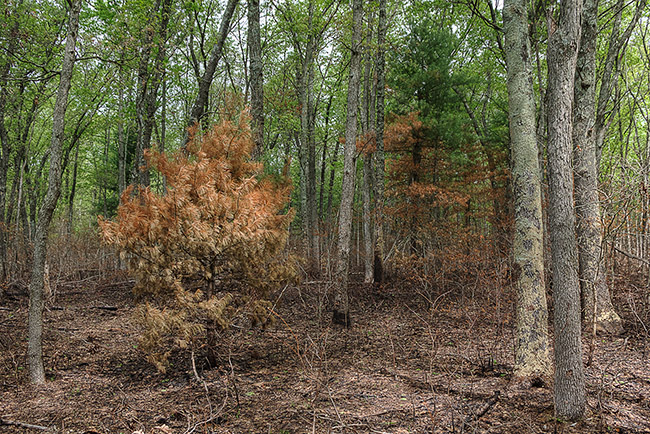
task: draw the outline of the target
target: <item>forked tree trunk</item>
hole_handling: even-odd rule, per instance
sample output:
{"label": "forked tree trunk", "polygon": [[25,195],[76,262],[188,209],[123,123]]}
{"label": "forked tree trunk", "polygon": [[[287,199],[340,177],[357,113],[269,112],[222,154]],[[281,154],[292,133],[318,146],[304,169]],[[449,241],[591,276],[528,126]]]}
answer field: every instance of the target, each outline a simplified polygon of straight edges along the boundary
{"label": "forked tree trunk", "polygon": [[580,19],[582,8],[582,0],[567,0],[560,5],[559,21],[555,27],[552,22],[549,29],[548,68],[548,130],[549,134],[548,151],[549,185],[549,223],[553,277],[555,348],[555,376],[554,391],[556,416],[565,420],[577,420],[583,416],[585,409],[585,379],[582,357],[580,305],[577,247],[575,235],[575,212],[573,199],[574,185],[570,159],[573,153],[572,134],[572,105],[577,54],[580,37]]}
{"label": "forked tree trunk", "polygon": [[528,20],[527,2],[523,0],[505,0],[503,10],[504,22],[510,133],[512,146],[512,184],[514,200],[515,226],[513,245],[513,278],[517,292],[516,319],[515,376],[527,380],[539,379],[546,381],[550,379],[551,373],[548,339],[548,316],[544,278],[542,208],[541,199],[541,175],[539,167],[535,119],[535,102],[532,81],[532,70],[529,39],[527,30]]}
{"label": "forked tree trunk", "polygon": [[333,322],[350,327],[348,281],[349,259],[352,223],[353,203],[355,186],[356,164],[355,158],[357,131],[357,113],[359,102],[359,96],[361,61],[361,43],[362,17],[363,13],[361,0],[353,0],[352,4],[353,16],[353,29],[351,49],[351,55],[347,102],[347,108],[344,155],[344,170],[342,182],[340,213],[339,221],[338,258],[335,279],[335,292]]}
{"label": "forked tree trunk", "polygon": [[[205,70],[199,82],[199,86],[198,93],[190,114],[190,118],[188,122],[188,128],[192,127],[201,122],[203,118],[208,102],[209,92],[217,66],[222,56],[223,47],[230,28],[231,20],[239,0],[228,0],[220,25],[216,43],[212,50]],[[184,143],[185,147],[190,139],[189,134],[185,134]]]}
{"label": "forked tree trunk", "polygon": [[75,49],[79,23],[79,18],[82,0],[77,0],[72,3],[71,7],[68,30],[58,90],[53,115],[53,125],[50,152],[50,163],[47,192],[39,211],[34,242],[34,253],[29,290],[30,299],[28,325],[28,357],[30,381],[36,384],[41,384],[45,382],[45,377],[42,356],[42,326],[44,279],[44,273],[47,249],[47,236],[52,217],[61,191],[61,171],[62,147],[64,136],[65,116],[73,69],[75,61]]}

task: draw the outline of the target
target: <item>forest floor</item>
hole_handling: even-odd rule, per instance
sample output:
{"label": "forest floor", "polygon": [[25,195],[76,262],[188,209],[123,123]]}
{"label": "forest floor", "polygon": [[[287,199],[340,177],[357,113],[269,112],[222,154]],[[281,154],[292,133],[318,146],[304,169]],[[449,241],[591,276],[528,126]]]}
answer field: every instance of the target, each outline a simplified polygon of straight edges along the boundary
{"label": "forest floor", "polygon": [[108,434],[235,433],[557,433],[650,433],[650,341],[647,331],[648,301],[631,298],[629,287],[617,290],[617,306],[626,319],[626,334],[619,337],[599,336],[593,346],[590,364],[590,339],[585,337],[588,410],[586,418],[577,424],[565,423],[553,417],[552,386],[525,388],[512,384],[513,348],[513,300],[509,289],[476,290],[475,294],[440,290],[425,294],[396,281],[378,289],[355,283],[352,292],[353,326],[349,329],[331,326],[329,313],[322,309],[328,288],[326,282],[308,282],[282,292],[277,308],[280,319],[270,329],[236,330],[223,337],[221,367],[209,369],[197,354],[195,375],[189,354],[173,354],[173,367],[164,374],[158,373],[138,349],[138,332],[132,317],[135,305],[128,283],[114,283],[116,278],[58,287],[55,301],[45,314],[44,353],[48,382],[39,388],[28,384],[26,361],[26,321],[28,301],[25,293],[18,291],[0,304],[0,433],[39,432],[25,424],[54,428],[60,433]]}

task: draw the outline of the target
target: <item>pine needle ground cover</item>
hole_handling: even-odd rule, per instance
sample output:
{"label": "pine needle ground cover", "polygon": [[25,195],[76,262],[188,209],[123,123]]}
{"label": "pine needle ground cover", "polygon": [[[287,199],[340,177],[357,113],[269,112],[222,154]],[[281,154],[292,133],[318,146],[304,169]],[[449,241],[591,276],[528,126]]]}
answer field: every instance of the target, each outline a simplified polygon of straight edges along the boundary
{"label": "pine needle ground cover", "polygon": [[[381,291],[369,291],[359,283],[352,283],[353,312],[359,318],[352,329],[331,328],[329,314],[319,319],[319,300],[326,288],[312,283],[291,287],[272,299],[282,320],[265,329],[230,329],[222,334],[223,364],[211,369],[204,357],[195,357],[199,382],[192,373],[190,355],[185,351],[172,351],[166,373],[159,372],[145,358],[138,343],[142,327],[132,318],[138,303],[127,277],[119,274],[92,284],[61,287],[55,308],[46,313],[44,349],[48,380],[43,389],[31,386],[23,363],[27,297],[18,296],[6,306],[12,311],[0,311],[0,418],[58,428],[60,433],[132,433],[139,430],[147,434],[183,433],[334,433],[338,432],[437,433],[467,432],[488,433],[590,433],[609,432],[642,433],[650,430],[650,396],[647,336],[632,331],[623,338],[602,338],[596,347],[592,364],[586,368],[590,414],[584,422],[574,425],[554,420],[551,388],[518,389],[509,387],[513,364],[511,294],[498,292],[480,294],[475,301],[452,294],[442,295],[433,310],[420,294],[406,290],[400,282],[392,282]],[[0,426],[0,433],[31,433],[35,430]],[[620,309],[629,325],[635,320],[633,311]],[[639,315],[647,311],[642,299],[634,299]],[[116,310],[100,309],[109,305]]]}

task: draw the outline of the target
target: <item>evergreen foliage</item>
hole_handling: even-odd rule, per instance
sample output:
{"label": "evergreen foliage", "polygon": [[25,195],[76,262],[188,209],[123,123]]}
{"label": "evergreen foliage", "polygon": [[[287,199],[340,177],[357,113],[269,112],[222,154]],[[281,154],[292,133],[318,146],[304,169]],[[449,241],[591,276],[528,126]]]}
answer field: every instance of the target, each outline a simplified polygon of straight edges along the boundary
{"label": "evergreen foliage", "polygon": [[123,194],[115,221],[99,219],[105,242],[118,248],[130,271],[136,278],[135,292],[145,299],[138,311],[138,317],[145,329],[141,342],[150,359],[160,370],[164,370],[171,346],[194,349],[202,343],[199,337],[208,331],[208,352],[216,351],[218,330],[226,329],[238,314],[247,314],[253,324],[265,324],[270,320],[269,303],[263,300],[270,292],[294,277],[291,264],[279,256],[287,241],[289,224],[294,212],[286,210],[291,186],[286,174],[279,179],[270,177],[260,178],[262,164],[250,162],[250,153],[254,146],[245,115],[237,122],[224,120],[201,138],[191,140],[186,150],[167,155],[152,151],[147,154],[148,164],[160,172],[167,182],[167,193],[160,194],[146,188],[135,191],[130,186]]}

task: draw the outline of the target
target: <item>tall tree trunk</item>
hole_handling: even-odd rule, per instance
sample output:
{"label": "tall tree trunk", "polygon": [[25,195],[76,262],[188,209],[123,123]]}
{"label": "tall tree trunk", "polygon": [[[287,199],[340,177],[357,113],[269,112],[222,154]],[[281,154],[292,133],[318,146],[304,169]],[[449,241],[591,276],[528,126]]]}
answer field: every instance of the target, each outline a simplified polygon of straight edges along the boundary
{"label": "tall tree trunk", "polygon": [[595,134],[594,133],[596,102],[595,98],[596,86],[596,59],[598,0],[584,0],[581,41],[577,59],[574,92],[573,119],[574,171],[576,218],[577,225],[576,230],[579,253],[579,271],[582,300],[583,316],[588,327],[597,330],[618,334],[623,331],[621,319],[613,308],[605,277],[602,250],[602,231],[598,192],[598,176]]}
{"label": "tall tree trunk", "polygon": [[373,279],[376,284],[381,284],[384,278],[383,274],[384,240],[384,187],[385,167],[384,144],[384,122],[385,72],[385,40],[387,31],[386,0],[379,0],[378,35],[378,41],[376,61],[376,74],[377,78],[376,91],[376,149],[374,155],[374,167],[375,171],[374,190],[375,203],[374,240],[374,250]]}
{"label": "tall tree trunk", "polygon": [[[305,247],[308,252],[309,268],[310,273],[318,273],[320,266],[320,259],[318,231],[318,223],[316,203],[316,187],[314,117],[313,97],[314,61],[316,55],[317,41],[312,29],[314,13],[314,5],[311,1],[309,5],[308,28],[311,29],[304,47],[304,53],[297,75],[298,88],[297,92],[299,96],[301,110],[300,115],[301,126],[300,141],[301,191],[303,198],[302,221]],[[299,43],[296,39],[294,44],[299,52]]]}
{"label": "tall tree trunk", "polygon": [[161,97],[162,99],[161,104],[162,104],[161,108],[160,131],[160,141],[158,146],[158,150],[161,154],[165,152],[166,148],[166,132],[167,104],[167,82],[166,71],[162,78],[162,93]]}
{"label": "tall tree trunk", "polygon": [[35,173],[33,173],[31,177],[27,175],[26,179],[29,193],[28,197],[29,203],[29,224],[25,226],[29,228],[29,235],[27,238],[34,241],[36,233],[37,218],[39,211],[39,198],[42,196],[41,191],[41,185],[40,180],[42,179],[42,175],[45,170],[47,162],[50,158],[50,148],[43,155]]}
{"label": "tall tree trunk", "polygon": [[255,160],[260,159],[264,150],[264,145],[263,141],[264,133],[263,89],[263,68],[260,29],[260,7],[259,0],[248,0],[248,33],[247,38],[248,50],[250,58],[250,78],[251,100],[251,113],[253,138],[255,145],[252,155]]}
{"label": "tall tree trunk", "polygon": [[[422,242],[418,243],[419,238],[418,233],[419,225],[417,219],[417,213],[415,210],[419,209],[420,200],[417,195],[411,195],[407,200],[412,207],[409,228],[409,234],[410,254],[418,256],[427,254],[425,251],[418,251],[418,244],[422,247]],[[409,187],[410,186],[419,182],[419,174],[422,158],[422,142],[420,137],[416,137],[411,151],[412,161],[412,169],[408,183]]]}
{"label": "tall tree trunk", "polygon": [[372,181],[373,175],[372,158],[372,154],[368,153],[364,153],[362,157],[363,165],[362,205],[363,215],[362,221],[364,252],[363,262],[364,266],[364,283],[368,284],[373,283],[374,273],[373,265],[374,249],[373,236],[372,193],[373,188]]}
{"label": "tall tree trunk", "polygon": [[361,0],[352,0],[353,22],[353,27],[350,68],[348,90],[344,156],[344,170],[342,182],[339,223],[338,258],[335,279],[335,292],[333,322],[350,327],[348,280],[350,244],[351,238],[353,202],[355,185],[356,165],[357,112],[359,103],[360,72],[361,66],[361,37],[363,12]]}
{"label": "tall tree trunk", "polygon": [[507,83],[509,102],[509,119],[512,153],[511,157],[515,220],[515,230],[513,244],[513,278],[517,292],[516,321],[515,375],[522,379],[535,379],[550,380],[551,372],[548,339],[548,316],[544,278],[542,208],[541,199],[541,180],[539,166],[535,119],[535,103],[533,86],[530,43],[527,32],[528,18],[527,2],[523,0],[505,0],[503,9],[507,71]]}
{"label": "tall tree trunk", "polygon": [[548,72],[548,119],[549,217],[549,223],[553,277],[555,348],[555,382],[554,391],[556,416],[566,420],[576,420],[583,416],[585,409],[585,381],[582,355],[580,305],[577,247],[575,235],[575,212],[573,198],[574,188],[571,158],[573,153],[572,134],[572,104],[577,54],[580,38],[580,23],[583,0],[568,0],[560,4],[559,23],[549,25]]}
{"label": "tall tree trunk", "polygon": [[50,152],[50,165],[48,179],[48,189],[39,212],[34,243],[34,253],[29,290],[30,299],[28,325],[28,360],[31,383],[40,384],[45,383],[45,377],[42,356],[42,324],[44,281],[44,273],[47,249],[47,236],[53,213],[60,194],[61,186],[61,167],[62,147],[64,136],[65,116],[73,69],[75,61],[75,49],[82,0],[75,0],[71,5],[68,30],[58,90],[53,115],[53,125]]}
{"label": "tall tree trunk", "polygon": [[320,179],[320,183],[321,187],[319,193],[319,216],[322,218],[324,211],[323,207],[324,205],[325,177],[326,173],[327,153],[329,137],[329,126],[332,102],[333,102],[333,94],[330,94],[327,105],[325,115],[324,126],[323,149],[321,164]]}
{"label": "tall tree trunk", "polygon": [[317,204],[317,193],[316,184],[317,180],[316,173],[316,143],[315,124],[316,120],[315,116],[316,112],[316,108],[313,99],[314,68],[313,61],[309,72],[310,76],[309,79],[308,112],[309,116],[307,137],[308,155],[308,170],[307,175],[308,179],[307,202],[310,234],[309,238],[311,263],[312,272],[316,275],[320,275],[320,243],[319,222]]}
{"label": "tall tree trunk", "polygon": [[[11,143],[5,123],[8,92],[8,87],[12,62],[17,44],[19,40],[19,21],[16,17],[6,49],[5,62],[0,69],[0,283],[3,283],[7,277],[7,233],[5,208],[6,208],[7,179],[11,154]],[[4,285],[0,285],[0,297],[3,297],[3,289]]]}
{"label": "tall tree trunk", "polygon": [[68,201],[68,226],[67,231],[70,236],[73,232],[74,224],[73,226],[74,210],[74,202],[76,191],[78,169],[79,143],[78,141],[75,149],[75,153],[73,167],[72,179]]}
{"label": "tall tree trunk", "polygon": [[[374,252],[372,216],[373,169],[372,164],[373,159],[372,152],[365,148],[362,153],[363,169],[362,202],[363,217],[362,220],[364,248],[364,283],[373,283],[373,258]],[[373,138],[375,127],[371,121],[373,109],[372,74],[371,56],[369,44],[366,44],[364,59],[363,100],[363,105],[361,111],[361,118],[363,138],[366,147],[371,146],[371,141]],[[372,36],[373,17],[371,15],[368,21],[368,39],[371,40]]]}
{"label": "tall tree trunk", "polygon": [[[157,26],[157,50],[151,71],[149,62],[154,43],[154,36],[153,31],[147,32],[147,37],[144,43],[145,47],[141,56],[138,72],[138,92],[136,100],[136,119],[138,127],[135,164],[135,173],[141,186],[148,186],[150,182],[149,170],[145,168],[144,152],[150,145],[155,119],[155,113],[157,109],[157,96],[165,69],[166,50],[168,27],[171,11],[172,0],[162,0],[160,7],[160,17]],[[158,6],[153,12],[158,15]],[[160,0],[155,3],[160,5]]]}
{"label": "tall tree trunk", "polygon": [[103,152],[103,164],[101,187],[102,198],[103,212],[102,214],[104,218],[108,218],[108,203],[107,190],[108,179],[107,175],[109,164],[109,159],[110,133],[110,124],[108,124],[106,130],[105,136],[105,140]]}
{"label": "tall tree trunk", "polygon": [[126,112],[124,98],[124,89],[123,72],[120,67],[120,83],[118,101],[117,137],[118,141],[118,197],[121,197],[122,192],[126,189],[127,181],[127,173],[126,169],[127,163],[127,143],[126,143],[128,134],[125,134],[124,128],[124,124],[126,117]]}
{"label": "tall tree trunk", "polygon": [[[542,204],[548,204],[548,184],[544,180],[544,176],[547,174],[545,160],[545,147],[548,139],[547,132],[547,91],[545,86],[548,86],[543,66],[543,61],[545,57],[541,52],[541,46],[540,37],[535,37],[535,42],[533,47],[531,47],[534,52],[536,75],[536,86],[538,90],[539,100],[538,98],[537,137],[539,168],[542,183],[541,198]],[[544,251],[544,264],[551,264],[550,249],[548,207],[543,205],[542,212]],[[529,38],[538,34],[537,27],[541,14],[537,13],[533,16],[529,30]],[[545,278],[550,278],[550,267],[545,266]]]}
{"label": "tall tree trunk", "polygon": [[336,165],[338,158],[341,141],[337,140],[333,154],[329,179],[328,186],[328,194],[326,218],[327,223],[330,228],[334,226],[332,219],[333,193],[334,191],[334,181],[336,169]]}
{"label": "tall tree trunk", "polygon": [[[232,17],[239,0],[228,0],[220,25],[216,43],[211,52],[210,57],[199,83],[198,94],[191,110],[188,127],[192,127],[196,124],[201,122],[204,116],[205,110],[208,104],[209,91],[211,86],[216,68],[222,56],[223,47],[229,31]],[[190,137],[186,133],[184,141],[184,146],[186,146]]]}
{"label": "tall tree trunk", "polygon": [[[162,101],[160,125],[160,138],[158,150],[162,155],[165,152],[166,148],[167,111],[167,81],[166,72],[164,72],[162,78],[162,96],[161,94]],[[162,178],[162,187],[163,193],[167,193],[167,180],[165,176],[161,174]]]}

